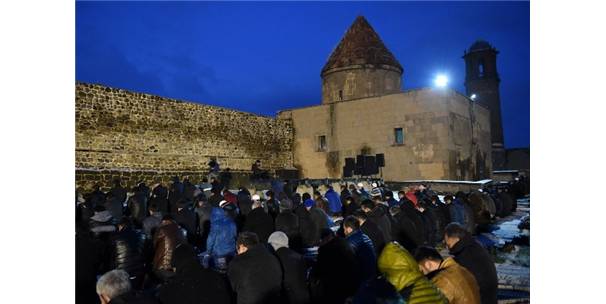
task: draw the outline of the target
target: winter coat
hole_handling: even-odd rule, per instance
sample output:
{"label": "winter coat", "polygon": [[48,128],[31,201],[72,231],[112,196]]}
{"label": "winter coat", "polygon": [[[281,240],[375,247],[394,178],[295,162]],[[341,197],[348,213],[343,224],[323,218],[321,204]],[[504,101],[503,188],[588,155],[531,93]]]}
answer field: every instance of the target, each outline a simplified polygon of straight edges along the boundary
{"label": "winter coat", "polygon": [[443,240],[445,226],[449,223],[449,216],[447,206],[442,203],[437,202],[435,205],[431,203],[427,205],[426,209],[430,209],[434,216],[435,224],[435,232],[434,241],[439,242]]}
{"label": "winter coat", "polygon": [[449,304],[480,304],[480,295],[478,285],[472,273],[457,263],[451,256],[442,261],[438,269],[427,276],[431,281],[444,295],[448,300]]}
{"label": "winter coat", "polygon": [[320,241],[320,236],[315,229],[313,220],[311,218],[311,214],[303,205],[299,205],[294,211],[298,218],[299,226],[299,231],[301,235],[302,242],[304,247],[311,247],[316,245]]}
{"label": "winter coat", "polygon": [[448,303],[446,299],[443,295],[420,271],[417,263],[408,251],[398,244],[393,242],[387,244],[378,259],[378,269],[404,298],[406,302],[411,304],[424,303]]}
{"label": "winter coat", "polygon": [[252,304],[275,303],[281,303],[280,299],[282,276],[281,266],[279,260],[267,250],[263,244],[257,244],[248,249],[247,251],[234,257],[229,265],[227,274],[233,290],[237,293],[237,304]]}
{"label": "winter coat", "polygon": [[275,219],[279,212],[279,201],[273,197],[266,202],[268,214],[275,220]]}
{"label": "winter coat", "polygon": [[181,243],[186,243],[178,224],[171,222],[171,223],[160,225],[156,230],[153,240],[154,253],[153,262],[153,266],[154,270],[161,270],[172,271],[172,266],[171,261],[173,252],[176,246]]}
{"label": "winter coat", "polygon": [[160,225],[162,218],[162,214],[158,212],[153,215],[151,215],[145,218],[142,222],[143,231],[147,237],[148,239],[152,239],[153,236],[156,228]]}
{"label": "winter coat", "polygon": [[252,209],[252,202],[250,194],[248,192],[240,191],[237,196],[237,202],[240,209],[242,215],[246,216]]}
{"label": "winter coat", "polygon": [[211,212],[210,227],[210,232],[208,236],[206,248],[207,252],[212,255],[217,257],[232,256],[235,254],[237,233],[236,226],[233,220],[220,208],[214,207]]}
{"label": "winter coat", "polygon": [[247,231],[256,233],[259,238],[260,242],[266,243],[269,236],[274,230],[274,220],[270,215],[265,212],[263,208],[259,207],[251,211],[246,218],[242,231]]}
{"label": "winter coat", "polygon": [[397,213],[392,221],[393,225],[392,231],[393,239],[410,251],[412,251],[423,244],[424,240],[423,235],[424,231],[423,222],[419,213],[412,205],[411,203],[406,202],[400,205],[400,212]]}
{"label": "winter coat", "polygon": [[303,247],[301,237],[299,230],[299,218],[293,212],[289,210],[285,210],[278,215],[275,220],[275,231],[281,231],[285,233],[288,237],[289,241],[289,248],[299,249]]}
{"label": "winter coat", "polygon": [[100,303],[96,291],[96,286],[97,276],[99,273],[104,261],[104,244],[100,241],[91,237],[89,233],[85,231],[79,231],[76,236],[75,245],[75,262],[76,304]]}
{"label": "winter coat", "polygon": [[299,304],[310,303],[310,296],[306,278],[306,268],[304,259],[301,255],[289,248],[285,247],[280,247],[275,253],[280,262],[283,275],[283,280],[282,284],[284,297],[287,303],[292,304]]}
{"label": "winter coat", "polygon": [[436,232],[438,229],[438,223],[436,219],[437,215],[435,214],[433,209],[429,208],[425,208],[420,214],[422,219],[424,223],[424,238],[425,244],[428,244],[430,246],[434,246],[436,241]]}
{"label": "winter coat", "polygon": [[329,189],[325,194],[324,196],[328,202],[328,208],[331,214],[338,213],[342,212],[341,211],[342,205],[341,200],[339,194],[332,189]]}
{"label": "winter coat", "polygon": [[112,237],[110,250],[111,256],[110,269],[122,269],[129,273],[130,276],[136,276],[142,279],[145,271],[145,258],[144,254],[145,244],[145,235],[126,226],[123,230],[118,232]]}
{"label": "winter coat", "polygon": [[460,240],[449,250],[451,255],[453,255],[456,262],[471,272],[474,276],[479,286],[481,299],[482,304],[489,304],[497,303],[497,292],[498,280],[495,265],[493,260],[489,253],[471,236],[467,236]]}
{"label": "winter coat", "polygon": [[153,297],[142,292],[131,291],[130,292],[118,296],[113,298],[108,304],[158,304],[159,302]]}
{"label": "winter coat", "polygon": [[391,230],[392,232],[391,221],[391,216],[389,212],[388,207],[382,204],[379,204],[372,209],[367,215],[369,220],[373,221],[380,228],[384,235],[385,242],[390,242],[392,239]]}
{"label": "winter coat", "polygon": [[448,211],[449,211],[450,221],[451,223],[454,222],[461,224],[464,227],[466,227],[465,218],[465,207],[462,202],[461,203],[458,199],[454,199],[451,203],[447,205]]}
{"label": "winter coat", "polygon": [[118,186],[111,189],[110,192],[117,201],[121,204],[125,202],[127,197],[127,191],[122,186]]}
{"label": "winter coat", "polygon": [[[159,288],[158,297],[162,304],[191,304],[206,303],[229,304],[231,301],[230,289],[229,284],[225,277],[214,271],[209,269],[204,269],[199,263],[192,252],[190,257],[188,256],[183,258],[173,259],[176,270],[175,275]],[[182,256],[178,252],[177,255]]]}
{"label": "winter coat", "polygon": [[360,268],[360,274],[363,281],[370,279],[375,276],[377,271],[376,266],[377,256],[371,240],[362,231],[358,229],[346,237],[347,241],[349,242],[353,249]]}
{"label": "winter coat", "polygon": [[340,200],[342,203],[349,197],[351,197],[351,194],[349,190],[347,189],[345,189],[340,192]]}
{"label": "winter coat", "polygon": [[116,223],[122,218],[123,214],[123,201],[119,201],[119,199],[115,197],[111,198],[107,198],[105,205],[106,210],[110,213],[113,218],[114,223]]}
{"label": "winter coat", "polygon": [[367,220],[360,226],[360,230],[369,237],[372,242],[377,257],[379,255],[386,243],[383,232],[380,227],[379,227],[372,221]]}
{"label": "winter coat", "polygon": [[165,198],[159,197],[157,196],[150,199],[149,205],[155,204],[157,207],[158,211],[159,211],[163,214],[169,214],[170,212],[170,208],[168,200]]}
{"label": "winter coat", "polygon": [[140,193],[130,198],[128,202],[128,206],[131,216],[135,222],[139,225],[141,224],[147,213],[147,200],[143,194]]}
{"label": "winter coat", "polygon": [[486,225],[490,223],[491,217],[487,201],[485,198],[484,194],[478,191],[473,191],[468,197],[469,205],[473,211],[474,219],[475,223],[479,225]]}
{"label": "winter coat", "polygon": [[315,235],[314,239],[318,239],[319,241],[321,234],[322,230],[326,228],[329,228],[328,221],[328,215],[321,208],[313,207],[309,210],[310,217],[313,224],[313,230]]}
{"label": "winter coat", "polygon": [[205,236],[208,235],[210,227],[210,222],[211,212],[213,207],[208,203],[204,203],[202,207],[197,206],[194,211],[197,215],[198,225],[198,231],[199,235]]}
{"label": "winter coat", "polygon": [[354,252],[348,241],[340,237],[335,237],[319,247],[316,263],[312,269],[311,281],[312,303],[343,303],[347,297],[353,296],[361,282],[360,277],[360,268]]}
{"label": "winter coat", "polygon": [[195,234],[197,229],[197,221],[195,212],[186,207],[180,210],[175,212],[173,216],[174,220],[183,228],[187,231],[187,236],[190,241]]}

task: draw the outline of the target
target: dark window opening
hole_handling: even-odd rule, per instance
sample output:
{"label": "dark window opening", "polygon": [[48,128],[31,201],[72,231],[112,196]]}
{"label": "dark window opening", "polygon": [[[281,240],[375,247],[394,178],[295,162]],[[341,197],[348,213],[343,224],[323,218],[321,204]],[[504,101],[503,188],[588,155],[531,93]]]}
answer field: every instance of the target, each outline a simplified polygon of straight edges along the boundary
{"label": "dark window opening", "polygon": [[401,128],[395,128],[394,130],[395,144],[401,145],[402,143],[403,145],[404,138],[403,129]]}
{"label": "dark window opening", "polygon": [[341,90],[338,91],[339,96],[339,100],[342,101],[343,99],[343,91]]}
{"label": "dark window opening", "polygon": [[485,65],[484,60],[480,60],[478,68],[479,76],[480,77],[484,77],[485,73]]}
{"label": "dark window opening", "polygon": [[318,151],[325,151],[327,150],[326,137],[327,136],[323,135],[318,137]]}

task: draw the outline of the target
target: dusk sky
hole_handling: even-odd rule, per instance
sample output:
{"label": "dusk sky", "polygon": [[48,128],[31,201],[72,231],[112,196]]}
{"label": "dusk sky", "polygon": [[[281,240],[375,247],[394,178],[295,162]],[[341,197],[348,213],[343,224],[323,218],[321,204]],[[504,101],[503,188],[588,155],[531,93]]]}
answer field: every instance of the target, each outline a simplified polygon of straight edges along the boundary
{"label": "dusk sky", "polygon": [[76,2],[76,80],[195,102],[220,106],[271,116],[284,109],[321,104],[321,69],[347,29],[359,14],[366,18],[404,68],[403,90],[432,86],[437,73],[448,73],[452,89],[465,93],[463,51],[478,39],[487,40],[499,50],[498,69],[501,79],[501,101],[506,148],[527,147],[530,142],[530,2],[266,2]]}

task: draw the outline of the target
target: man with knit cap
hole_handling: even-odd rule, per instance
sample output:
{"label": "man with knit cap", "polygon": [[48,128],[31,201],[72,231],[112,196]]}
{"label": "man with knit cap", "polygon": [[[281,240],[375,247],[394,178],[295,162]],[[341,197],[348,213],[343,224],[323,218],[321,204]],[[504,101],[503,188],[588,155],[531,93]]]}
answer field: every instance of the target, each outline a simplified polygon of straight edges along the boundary
{"label": "man with knit cap", "polygon": [[268,242],[273,248],[280,262],[283,272],[282,280],[283,292],[288,303],[296,303],[301,304],[310,302],[310,296],[306,281],[306,269],[304,260],[302,256],[289,248],[289,241],[288,237],[284,232],[276,231],[270,235]]}

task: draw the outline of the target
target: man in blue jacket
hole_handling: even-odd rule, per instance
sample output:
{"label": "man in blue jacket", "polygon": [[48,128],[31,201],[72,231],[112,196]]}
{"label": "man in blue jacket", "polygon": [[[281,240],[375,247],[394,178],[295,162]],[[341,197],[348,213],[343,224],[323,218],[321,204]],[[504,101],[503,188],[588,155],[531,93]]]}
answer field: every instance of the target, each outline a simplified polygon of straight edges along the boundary
{"label": "man in blue jacket", "polygon": [[363,282],[372,278],[376,275],[377,269],[377,258],[373,244],[369,237],[360,230],[360,224],[357,218],[353,216],[348,216],[343,222],[343,227],[346,238],[350,244],[354,252],[360,268],[360,273],[362,281]]}
{"label": "man in blue jacket", "polygon": [[212,261],[212,265],[207,265],[215,268],[220,271],[226,271],[228,262],[235,254],[237,231],[235,223],[222,208],[213,207],[211,213],[210,224],[210,232],[207,241],[205,257],[206,256]]}
{"label": "man in blue jacket", "polygon": [[341,213],[342,209],[342,205],[339,194],[335,191],[334,190],[332,186],[328,186],[328,190],[326,192],[324,196],[328,202],[329,212],[330,210],[331,215],[335,216],[339,216]]}

